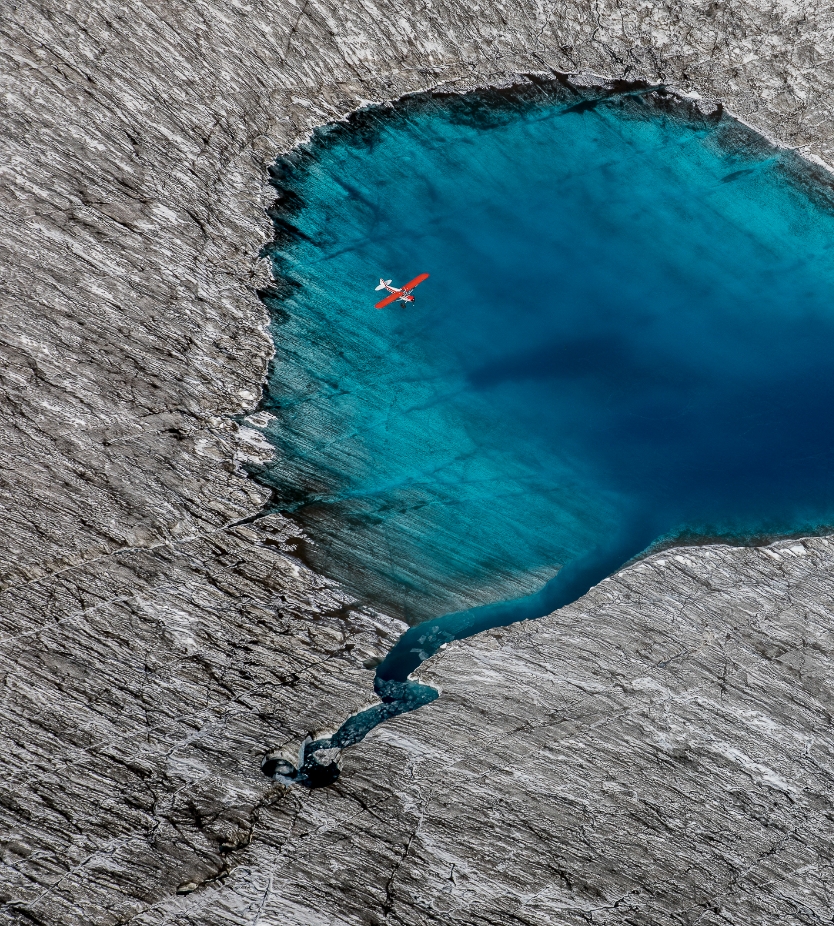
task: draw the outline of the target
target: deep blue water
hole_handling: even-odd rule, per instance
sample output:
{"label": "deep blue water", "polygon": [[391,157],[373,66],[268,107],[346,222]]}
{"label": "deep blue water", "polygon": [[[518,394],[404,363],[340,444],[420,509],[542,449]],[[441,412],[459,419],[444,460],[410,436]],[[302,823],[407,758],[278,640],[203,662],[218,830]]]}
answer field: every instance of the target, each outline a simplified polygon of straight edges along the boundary
{"label": "deep blue water", "polygon": [[[278,417],[266,431],[279,453],[260,478],[275,488],[275,504],[298,519],[314,542],[306,551],[313,564],[372,602],[416,625],[377,672],[378,689],[393,703],[408,672],[442,643],[489,626],[542,615],[575,598],[656,540],[719,538],[740,542],[781,534],[819,531],[834,523],[834,214],[824,176],[726,117],[704,118],[687,106],[650,92],[617,93],[600,100],[557,87],[446,99],[423,97],[359,114],[347,125],[323,128],[306,146],[276,165],[276,240],[270,251],[280,283],[268,297],[277,352],[263,406]],[[430,273],[411,306],[373,309],[380,276],[401,284],[422,272]]]}

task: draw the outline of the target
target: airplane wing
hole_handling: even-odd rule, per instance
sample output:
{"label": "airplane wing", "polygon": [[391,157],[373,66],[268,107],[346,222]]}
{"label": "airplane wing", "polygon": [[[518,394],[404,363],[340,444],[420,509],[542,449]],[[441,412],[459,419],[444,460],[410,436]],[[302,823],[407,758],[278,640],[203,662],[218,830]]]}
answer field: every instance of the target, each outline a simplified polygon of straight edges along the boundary
{"label": "airplane wing", "polygon": [[404,286],[403,289],[406,290],[410,290],[414,288],[430,276],[428,273],[422,273]]}
{"label": "airplane wing", "polygon": [[389,295],[376,304],[374,308],[381,309],[398,299],[402,292],[398,290],[398,291]]}

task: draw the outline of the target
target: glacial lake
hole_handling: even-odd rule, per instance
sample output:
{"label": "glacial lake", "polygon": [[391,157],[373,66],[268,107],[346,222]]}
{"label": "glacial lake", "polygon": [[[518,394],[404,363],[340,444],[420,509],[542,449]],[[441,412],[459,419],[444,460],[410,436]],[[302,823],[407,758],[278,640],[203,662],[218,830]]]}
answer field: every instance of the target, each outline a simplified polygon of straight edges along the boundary
{"label": "glacial lake", "polygon": [[[583,91],[557,83],[456,97],[421,96],[356,113],[348,122],[325,127],[274,166],[276,239],[268,249],[278,283],[266,294],[276,351],[262,408],[276,416],[264,432],[277,450],[275,460],[255,476],[274,489],[274,506],[297,519],[311,539],[306,558],[364,600],[415,625],[377,678],[399,681],[444,641],[524,617],[538,617],[575,598],[653,544],[718,540],[745,544],[780,535],[821,532],[834,523],[834,220],[831,185],[825,173],[720,113],[701,115],[695,106],[644,87]],[[401,285],[423,271],[430,273],[410,305],[374,310],[380,276]]]}

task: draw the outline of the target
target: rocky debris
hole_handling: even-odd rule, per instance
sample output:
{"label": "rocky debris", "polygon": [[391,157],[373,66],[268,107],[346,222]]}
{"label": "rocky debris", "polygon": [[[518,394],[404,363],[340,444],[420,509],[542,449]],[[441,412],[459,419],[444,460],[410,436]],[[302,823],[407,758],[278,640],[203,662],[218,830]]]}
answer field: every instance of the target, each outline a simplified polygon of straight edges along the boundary
{"label": "rocky debris", "polygon": [[[260,773],[261,760],[324,733],[371,700],[370,665],[398,633],[397,624],[352,604],[294,556],[293,527],[275,519],[234,527],[256,513],[267,496],[241,470],[264,447],[230,418],[254,409],[271,348],[256,290],[269,284],[258,254],[268,235],[266,166],[314,126],[358,107],[436,85],[455,91],[557,71],[666,82],[714,110],[719,101],[785,143],[831,160],[832,10],[826,4],[575,2],[563,4],[446,4],[208,0],[190,4],[9,0],[0,19],[0,321],[1,664],[0,904],[9,923],[406,922],[443,918],[443,896],[459,922],[499,923],[569,916],[558,905],[570,890],[585,922],[629,914],[646,922],[718,920],[713,906],[742,922],[811,922],[824,897],[830,812],[824,788],[826,714],[786,699],[780,672],[793,672],[823,700],[831,664],[822,645],[828,556],[821,540],[807,559],[784,557],[765,570],[750,551],[723,551],[727,587],[720,595],[701,583],[709,551],[693,552],[691,588],[677,572],[631,570],[564,615],[506,633],[452,648],[433,663],[444,698],[381,729],[345,756],[342,780],[317,792],[277,786]],[[714,665],[676,655],[678,641],[692,647],[707,602],[718,628],[759,590],[786,605],[739,630],[743,671],[761,680],[747,690],[730,660],[726,685],[749,692],[737,701],[766,718],[776,702],[791,718],[758,725],[758,752],[717,707],[697,706],[714,689]],[[658,768],[689,769],[683,759],[662,759],[653,711],[666,702],[654,688],[615,688],[643,671],[639,647],[648,634],[677,672],[691,665],[691,699],[669,695],[694,745],[675,727],[672,748],[691,752],[704,805],[683,805],[663,838],[646,835],[677,807]],[[553,755],[550,727],[510,735],[515,711],[523,720],[568,711],[572,741]],[[639,604],[618,611],[604,596],[622,586]],[[616,784],[629,769],[643,776],[620,801]],[[782,621],[793,647],[768,657]],[[594,633],[560,633],[579,614]],[[627,893],[652,879],[657,902]],[[547,655],[536,657],[525,641],[549,636]],[[808,753],[790,766],[782,741]],[[739,752],[722,756],[709,744],[728,741]],[[644,793],[657,800],[658,814],[639,803]],[[595,682],[571,687],[584,670]]]}

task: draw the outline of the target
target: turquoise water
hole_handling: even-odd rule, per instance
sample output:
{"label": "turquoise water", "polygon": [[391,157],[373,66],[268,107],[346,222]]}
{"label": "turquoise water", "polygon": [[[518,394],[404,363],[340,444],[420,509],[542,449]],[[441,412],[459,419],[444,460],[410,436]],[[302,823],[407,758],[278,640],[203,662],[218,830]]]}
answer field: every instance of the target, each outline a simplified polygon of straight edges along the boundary
{"label": "turquoise water", "polygon": [[[823,175],[726,117],[706,119],[687,106],[647,90],[583,97],[569,87],[553,86],[457,98],[422,97],[357,114],[349,124],[328,127],[274,168],[276,240],[269,250],[280,283],[265,298],[272,312],[276,354],[263,407],[277,416],[266,432],[279,453],[258,478],[275,488],[275,506],[292,514],[313,540],[305,552],[316,567],[339,579],[361,597],[416,625],[377,672],[380,691],[397,684],[439,644],[489,626],[543,613],[572,600],[654,542],[683,537],[743,540],[823,529],[834,523],[834,254],[834,215]],[[411,306],[374,310],[380,276],[401,284],[422,272],[430,273]]]}

